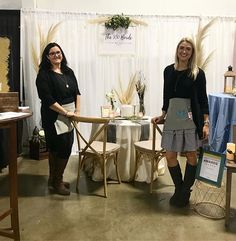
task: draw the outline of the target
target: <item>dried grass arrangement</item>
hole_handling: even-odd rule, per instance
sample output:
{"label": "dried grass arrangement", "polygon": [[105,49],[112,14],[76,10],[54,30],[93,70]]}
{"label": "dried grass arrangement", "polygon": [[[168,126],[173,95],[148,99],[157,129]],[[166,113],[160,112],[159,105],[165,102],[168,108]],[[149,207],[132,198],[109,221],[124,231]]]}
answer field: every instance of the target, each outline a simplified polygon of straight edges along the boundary
{"label": "dried grass arrangement", "polygon": [[135,74],[132,76],[131,76],[127,87],[125,91],[122,85],[120,78],[119,81],[119,85],[120,89],[119,91],[115,90],[114,90],[117,96],[119,101],[121,104],[125,104],[130,105],[132,102],[134,95],[134,94],[136,87],[136,81],[137,75]]}
{"label": "dried grass arrangement", "polygon": [[36,72],[38,72],[39,68],[39,65],[41,61],[41,57],[44,49],[47,45],[49,43],[54,41],[55,35],[58,30],[59,26],[60,26],[61,22],[58,23],[54,25],[51,25],[46,35],[45,36],[41,29],[39,25],[38,27],[39,39],[40,43],[39,50],[38,52],[32,42],[31,46],[31,50],[33,62],[33,66]]}
{"label": "dried grass arrangement", "polygon": [[205,58],[204,50],[203,45],[204,39],[207,37],[209,29],[210,29],[212,25],[216,22],[217,18],[213,18],[209,23],[204,26],[202,26],[201,21],[199,22],[198,31],[195,37],[195,42],[197,54],[197,66],[204,70],[205,70],[213,55],[214,51],[213,51]]}

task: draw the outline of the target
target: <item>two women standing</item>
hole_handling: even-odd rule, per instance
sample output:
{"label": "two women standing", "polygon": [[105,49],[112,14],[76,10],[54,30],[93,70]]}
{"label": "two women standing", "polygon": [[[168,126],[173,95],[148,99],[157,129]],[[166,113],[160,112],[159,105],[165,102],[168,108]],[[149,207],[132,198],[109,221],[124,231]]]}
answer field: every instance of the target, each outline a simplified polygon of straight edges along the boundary
{"label": "two women standing", "polygon": [[[164,83],[162,115],[152,119],[152,122],[157,123],[165,121],[162,139],[162,146],[166,151],[166,157],[169,171],[175,186],[175,191],[170,200],[170,204],[175,206],[182,207],[188,205],[192,186],[195,180],[196,167],[197,163],[197,150],[201,145],[201,140],[208,138],[209,133],[208,104],[205,73],[196,65],[196,51],[195,46],[192,40],[188,38],[184,38],[177,44],[175,59],[175,63],[166,67],[164,71]],[[50,174],[48,183],[49,187],[54,189],[58,194],[65,195],[70,195],[69,183],[63,182],[63,174],[70,155],[73,142],[73,134],[68,117],[72,117],[75,113],[79,114],[80,104],[80,93],[74,73],[67,65],[66,58],[60,46],[55,43],[49,43],[45,49],[42,56],[42,60],[36,82],[39,97],[42,104],[41,108],[42,124],[45,131],[46,140],[49,151],[49,166]],[[184,177],[182,177],[182,172],[177,157],[178,152],[185,152],[187,160]]]}

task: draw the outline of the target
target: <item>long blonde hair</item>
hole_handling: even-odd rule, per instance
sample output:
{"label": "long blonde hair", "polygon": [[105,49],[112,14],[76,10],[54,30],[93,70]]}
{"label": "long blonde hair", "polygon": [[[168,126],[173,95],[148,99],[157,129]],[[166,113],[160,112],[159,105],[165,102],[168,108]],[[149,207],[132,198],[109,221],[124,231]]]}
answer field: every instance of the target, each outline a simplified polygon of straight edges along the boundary
{"label": "long blonde hair", "polygon": [[175,69],[177,69],[179,64],[178,53],[177,55],[179,46],[182,42],[186,42],[190,44],[191,44],[192,48],[192,55],[189,60],[188,62],[188,66],[187,66],[190,70],[189,76],[193,78],[195,80],[199,71],[199,69],[197,65],[197,56],[196,49],[194,41],[190,38],[186,37],[183,37],[179,42],[176,48],[175,59],[175,66],[174,64]]}

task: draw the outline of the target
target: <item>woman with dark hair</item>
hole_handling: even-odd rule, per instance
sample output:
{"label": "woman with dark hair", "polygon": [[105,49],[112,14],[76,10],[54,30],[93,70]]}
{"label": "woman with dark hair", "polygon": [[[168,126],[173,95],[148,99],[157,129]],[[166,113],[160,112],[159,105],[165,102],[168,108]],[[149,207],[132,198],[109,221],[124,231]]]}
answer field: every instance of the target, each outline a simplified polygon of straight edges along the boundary
{"label": "woman with dark hair", "polygon": [[[170,204],[179,207],[187,206],[189,203],[191,188],[194,183],[195,179],[197,160],[197,149],[202,145],[201,140],[203,139],[207,139],[209,134],[209,120],[208,116],[209,112],[208,102],[206,90],[206,80],[204,71],[197,66],[196,61],[196,50],[194,42],[189,38],[182,38],[176,47],[175,64],[172,64],[166,67],[164,71],[164,84],[163,99],[162,116],[152,118],[152,122],[157,123],[164,123],[161,146],[166,150],[166,158],[169,171],[175,186],[175,190],[174,194],[170,199]],[[182,172],[177,157],[177,152],[184,152],[186,156],[187,160],[184,178],[182,178]]]}
{"label": "woman with dark hair", "polygon": [[45,48],[42,55],[42,60],[39,66],[39,71],[37,76],[36,83],[39,98],[41,99],[41,109],[42,127],[44,128],[46,141],[49,152],[49,173],[48,186],[50,190],[54,190],[57,194],[64,195],[69,195],[70,193],[69,186],[71,185],[67,182],[63,182],[63,174],[69,159],[71,152],[74,139],[73,127],[70,122],[69,118],[80,113],[80,93],[74,72],[67,65],[67,61],[63,51],[57,43],[49,43]]}

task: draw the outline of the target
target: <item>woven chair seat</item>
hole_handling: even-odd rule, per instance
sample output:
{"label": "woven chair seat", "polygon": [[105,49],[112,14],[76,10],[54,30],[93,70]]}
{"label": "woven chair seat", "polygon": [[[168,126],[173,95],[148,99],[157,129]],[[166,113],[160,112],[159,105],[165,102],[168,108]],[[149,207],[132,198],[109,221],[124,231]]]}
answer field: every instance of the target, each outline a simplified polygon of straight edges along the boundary
{"label": "woven chair seat", "polygon": [[[120,145],[119,145],[115,143],[113,143],[107,142],[106,145],[106,154],[108,154],[118,151],[120,149]],[[103,152],[103,142],[99,141],[93,141],[93,143],[91,145],[92,148],[96,150],[99,154],[102,154]],[[93,153],[92,149],[88,148],[86,151],[86,152]],[[85,146],[82,146],[82,150],[84,147]]]}
{"label": "woven chair seat", "polygon": [[[152,148],[153,141],[151,140],[146,140],[148,141],[143,141],[135,142],[134,144],[136,149],[138,148],[140,150],[148,152],[152,153],[151,152],[153,151]],[[162,150],[161,149],[160,144],[161,141],[156,140],[155,146],[155,150],[158,151]]]}

